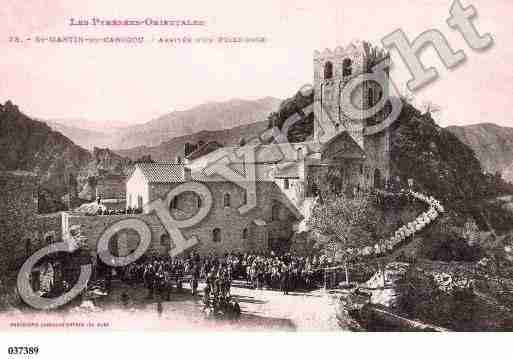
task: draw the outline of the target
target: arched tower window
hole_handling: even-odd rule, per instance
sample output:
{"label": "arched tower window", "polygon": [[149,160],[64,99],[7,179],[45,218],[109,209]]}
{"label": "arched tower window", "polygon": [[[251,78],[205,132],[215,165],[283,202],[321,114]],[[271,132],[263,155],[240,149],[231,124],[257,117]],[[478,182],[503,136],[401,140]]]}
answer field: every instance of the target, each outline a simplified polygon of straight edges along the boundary
{"label": "arched tower window", "polygon": [[347,58],[343,60],[343,76],[350,76],[352,73],[352,60],[348,58]]}
{"label": "arched tower window", "polygon": [[327,61],[324,66],[324,79],[331,79],[333,76],[333,66],[332,62],[328,61]]}
{"label": "arched tower window", "polygon": [[244,228],[242,232],[242,239],[247,239],[248,237],[248,228]]}
{"label": "arched tower window", "polygon": [[223,206],[226,207],[230,207],[230,195],[229,193],[225,193],[223,199]]}
{"label": "arched tower window", "polygon": [[221,232],[220,228],[214,228],[212,232],[212,240],[215,242],[220,242],[221,240]]}

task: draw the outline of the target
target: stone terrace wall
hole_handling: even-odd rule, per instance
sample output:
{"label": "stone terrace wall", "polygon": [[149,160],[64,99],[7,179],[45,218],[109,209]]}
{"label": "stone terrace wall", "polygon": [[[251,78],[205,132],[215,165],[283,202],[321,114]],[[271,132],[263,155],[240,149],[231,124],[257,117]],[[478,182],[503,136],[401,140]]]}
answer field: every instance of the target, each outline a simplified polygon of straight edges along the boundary
{"label": "stone terrace wall", "polygon": [[[224,182],[214,184],[211,188],[213,193],[214,201],[213,208],[204,220],[193,227],[182,229],[183,235],[187,238],[197,237],[199,245],[193,248],[203,255],[212,253],[219,255],[232,251],[266,250],[268,246],[267,238],[287,239],[292,236],[292,227],[295,219],[286,208],[280,204],[278,220],[272,221],[272,205],[278,203],[272,199],[279,194],[279,188],[273,183],[258,183],[257,192],[258,206],[243,216],[238,211],[238,207],[241,203],[242,192],[234,189],[236,185]],[[81,225],[81,232],[88,240],[89,249],[95,254],[98,241],[105,230],[116,222],[129,218],[137,218],[145,222],[151,230],[152,236],[148,254],[167,254],[171,245],[170,241],[164,235],[168,233],[154,212],[149,214],[129,215],[95,216],[71,215],[69,219],[69,225]],[[185,193],[177,205],[182,214],[194,214],[197,210],[197,199]],[[116,237],[126,239],[126,243],[113,244],[110,248],[128,247],[129,251],[135,249],[139,240],[135,231],[124,231]],[[267,236],[256,235],[255,220],[263,220],[266,224]],[[231,207],[223,207],[222,194],[227,192],[231,194]],[[213,231],[217,227],[221,232],[221,240],[217,242],[213,241]],[[247,229],[248,237],[243,239],[243,229]],[[174,218],[180,218],[179,213],[173,211]]]}

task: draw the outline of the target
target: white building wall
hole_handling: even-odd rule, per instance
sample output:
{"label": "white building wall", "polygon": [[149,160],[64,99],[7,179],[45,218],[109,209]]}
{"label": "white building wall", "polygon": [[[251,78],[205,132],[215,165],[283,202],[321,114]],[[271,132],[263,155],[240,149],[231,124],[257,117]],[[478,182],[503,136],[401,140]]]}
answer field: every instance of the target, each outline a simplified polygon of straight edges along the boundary
{"label": "white building wall", "polygon": [[143,206],[149,202],[149,186],[147,181],[142,172],[139,168],[136,168],[132,175],[128,180],[126,186],[126,206],[134,208],[139,206],[138,202],[138,198],[141,197]]}

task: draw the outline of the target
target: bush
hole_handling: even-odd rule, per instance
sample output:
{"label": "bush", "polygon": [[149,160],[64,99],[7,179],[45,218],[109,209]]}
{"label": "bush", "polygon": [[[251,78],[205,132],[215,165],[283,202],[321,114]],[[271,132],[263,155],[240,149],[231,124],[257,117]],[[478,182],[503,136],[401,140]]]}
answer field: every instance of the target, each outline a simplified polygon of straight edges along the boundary
{"label": "bush", "polygon": [[398,309],[412,319],[417,319],[427,323],[433,324],[455,330],[462,331],[475,330],[476,324],[474,319],[474,315],[477,310],[477,305],[476,297],[472,289],[468,288],[459,288],[447,293],[441,290],[432,276],[421,271],[415,268],[410,268],[398,282],[396,287],[397,295],[395,305]]}
{"label": "bush", "polygon": [[480,245],[476,244],[470,245],[468,242],[457,229],[456,224],[450,220],[443,223],[433,224],[429,231],[426,233],[422,242],[420,252],[422,257],[436,261],[443,261],[447,262],[454,261],[476,261],[480,259],[484,256],[484,252]]}

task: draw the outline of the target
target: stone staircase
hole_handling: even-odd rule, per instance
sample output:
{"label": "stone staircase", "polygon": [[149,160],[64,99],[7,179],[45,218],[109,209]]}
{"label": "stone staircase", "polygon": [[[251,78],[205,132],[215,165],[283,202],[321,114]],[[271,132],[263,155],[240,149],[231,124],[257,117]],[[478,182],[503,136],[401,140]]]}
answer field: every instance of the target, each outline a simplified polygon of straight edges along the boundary
{"label": "stone staircase", "polygon": [[436,221],[439,216],[446,211],[440,202],[431,196],[410,190],[403,190],[398,193],[390,193],[382,191],[378,194],[384,197],[391,196],[405,196],[411,200],[417,200],[424,203],[428,206],[427,210],[423,212],[412,221],[396,230],[390,238],[382,240],[380,244],[376,244],[373,246],[367,246],[358,250],[358,256],[386,255],[401,247],[413,237],[435,221]]}
{"label": "stone staircase", "polygon": [[445,210],[439,201],[432,197],[421,193],[410,190],[403,191],[397,194],[387,193],[381,193],[382,196],[393,195],[405,196],[409,199],[423,202],[428,206],[427,210],[423,212],[412,221],[396,230],[392,236],[387,240],[383,241],[385,243],[381,247],[377,246],[371,249],[367,249],[367,253],[376,254],[381,256],[386,254],[388,263],[382,272],[378,271],[366,282],[364,287],[370,289],[380,289],[380,291],[372,293],[372,302],[381,304],[387,306],[394,300],[395,294],[395,289],[391,286],[407,269],[410,265],[406,263],[392,262],[403,250],[405,246],[411,243],[411,238],[416,235],[418,240],[422,240],[422,236],[418,236],[420,232],[436,220]]}

